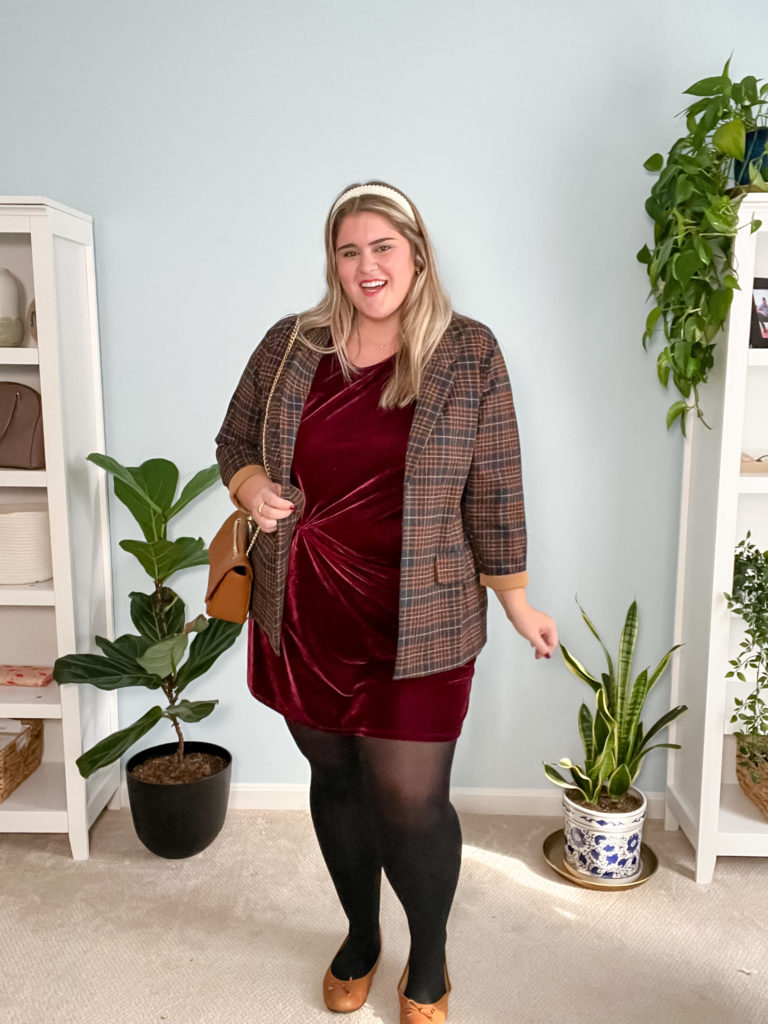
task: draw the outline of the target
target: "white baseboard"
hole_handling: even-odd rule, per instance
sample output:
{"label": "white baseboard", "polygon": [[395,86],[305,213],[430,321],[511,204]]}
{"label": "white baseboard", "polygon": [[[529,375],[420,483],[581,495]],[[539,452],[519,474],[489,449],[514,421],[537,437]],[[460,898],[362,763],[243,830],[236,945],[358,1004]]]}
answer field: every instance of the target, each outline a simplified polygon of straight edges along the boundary
{"label": "white baseboard", "polygon": [[[557,817],[561,816],[562,798],[558,789],[522,789],[466,787],[454,787],[451,792],[451,799],[458,812],[466,813],[490,814],[514,816],[519,815]],[[241,784],[232,784],[228,808],[234,810],[309,810],[307,784]],[[663,818],[665,810],[664,793],[646,793],[649,818]],[[128,806],[127,788],[124,781],[121,791],[122,806]]]}

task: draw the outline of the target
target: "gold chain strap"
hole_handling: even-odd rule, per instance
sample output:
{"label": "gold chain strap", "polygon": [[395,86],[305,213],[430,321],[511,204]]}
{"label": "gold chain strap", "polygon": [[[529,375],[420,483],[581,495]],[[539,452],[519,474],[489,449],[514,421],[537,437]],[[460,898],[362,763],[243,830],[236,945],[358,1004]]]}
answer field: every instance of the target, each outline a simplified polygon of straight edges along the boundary
{"label": "gold chain strap", "polygon": [[[266,451],[266,429],[270,406],[274,393],[285,363],[298,334],[300,325],[300,318],[297,318],[296,322],[279,366],[274,378],[267,400],[263,417],[262,436],[262,454],[267,475],[271,478],[271,473],[268,465]],[[260,532],[260,528],[255,523],[253,519],[249,514],[248,519],[249,529],[254,528],[245,554],[249,555],[254,543]]]}

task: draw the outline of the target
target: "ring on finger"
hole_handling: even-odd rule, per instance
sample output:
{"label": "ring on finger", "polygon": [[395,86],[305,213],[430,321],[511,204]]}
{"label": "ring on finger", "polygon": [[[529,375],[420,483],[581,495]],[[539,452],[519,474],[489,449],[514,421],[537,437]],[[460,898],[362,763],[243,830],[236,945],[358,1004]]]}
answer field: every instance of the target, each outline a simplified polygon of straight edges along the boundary
{"label": "ring on finger", "polygon": [[265,503],[265,501],[262,501],[258,508],[258,513],[256,514],[261,514]]}

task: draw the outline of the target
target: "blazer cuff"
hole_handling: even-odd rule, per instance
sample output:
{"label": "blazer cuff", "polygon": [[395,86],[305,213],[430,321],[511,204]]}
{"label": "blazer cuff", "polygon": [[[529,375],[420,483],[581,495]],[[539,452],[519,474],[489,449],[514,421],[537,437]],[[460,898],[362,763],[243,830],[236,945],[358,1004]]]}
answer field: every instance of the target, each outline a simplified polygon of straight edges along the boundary
{"label": "blazer cuff", "polygon": [[246,480],[260,473],[266,475],[266,471],[263,466],[256,464],[251,464],[243,467],[236,472],[230,480],[228,486],[230,497],[234,505],[243,511],[248,512],[236,499],[236,494],[239,489]]}
{"label": "blazer cuff", "polygon": [[527,571],[517,573],[502,575],[489,575],[482,573],[479,574],[479,581],[481,585],[497,591],[525,588],[529,585],[529,575]]}

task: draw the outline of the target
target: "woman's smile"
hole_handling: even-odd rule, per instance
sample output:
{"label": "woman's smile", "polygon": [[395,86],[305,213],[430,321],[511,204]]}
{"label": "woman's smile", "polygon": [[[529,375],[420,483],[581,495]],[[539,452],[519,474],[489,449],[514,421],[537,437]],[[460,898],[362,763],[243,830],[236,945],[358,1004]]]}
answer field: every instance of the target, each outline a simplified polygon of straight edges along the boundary
{"label": "woman's smile", "polygon": [[399,317],[399,311],[411,287],[416,272],[411,244],[385,216],[368,211],[346,216],[339,226],[336,248],[336,262],[339,279],[345,293],[360,315],[380,322],[391,318],[395,322]]}

